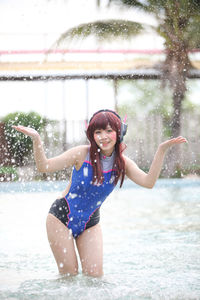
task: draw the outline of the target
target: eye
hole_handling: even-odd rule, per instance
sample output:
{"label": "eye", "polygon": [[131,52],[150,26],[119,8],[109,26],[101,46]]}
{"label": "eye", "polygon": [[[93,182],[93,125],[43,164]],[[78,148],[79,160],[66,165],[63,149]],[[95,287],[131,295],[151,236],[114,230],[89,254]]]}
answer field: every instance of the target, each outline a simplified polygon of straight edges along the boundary
{"label": "eye", "polygon": [[101,132],[100,130],[97,130],[93,133],[98,134],[102,133]]}

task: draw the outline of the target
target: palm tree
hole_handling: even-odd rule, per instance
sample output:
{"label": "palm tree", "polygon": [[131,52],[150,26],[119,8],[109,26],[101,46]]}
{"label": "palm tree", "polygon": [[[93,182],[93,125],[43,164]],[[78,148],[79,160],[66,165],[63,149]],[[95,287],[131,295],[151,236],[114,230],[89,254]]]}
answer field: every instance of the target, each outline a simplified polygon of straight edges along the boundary
{"label": "palm tree", "polygon": [[157,27],[153,28],[158,34],[164,38],[165,42],[165,48],[166,58],[164,63],[160,67],[162,74],[162,78],[165,82],[169,81],[173,94],[173,114],[171,124],[172,136],[174,137],[179,135],[181,126],[180,120],[181,114],[181,107],[186,91],[186,80],[188,73],[192,66],[188,54],[192,48],[200,46],[200,5],[199,1],[191,0],[150,0],[141,2],[133,0],[110,0],[110,2],[120,2],[130,7],[134,6],[144,11],[154,15],[158,23]]}
{"label": "palm tree", "polygon": [[[164,41],[166,57],[164,63],[158,66],[160,71],[161,71],[163,82],[168,83],[172,89],[173,105],[173,113],[170,124],[171,128],[171,135],[174,137],[180,135],[181,127],[181,109],[187,88],[186,83],[187,77],[189,72],[192,67],[188,54],[191,49],[200,47],[200,2],[197,0],[136,0],[109,0],[108,5],[111,9],[112,3],[120,5],[124,7],[132,8],[140,10],[145,13],[152,14],[157,22],[157,26],[151,26],[158,34],[164,38]],[[135,22],[124,20],[105,20],[91,23],[83,24],[69,30],[62,35],[58,41],[58,45],[62,43],[70,36],[82,36],[86,37],[91,35],[95,35],[100,39],[104,39],[113,38],[121,36],[128,39],[133,36],[139,33],[147,27]],[[178,149],[173,160],[178,161]],[[97,6],[100,6],[101,1],[97,0]]]}
{"label": "palm tree", "polygon": [[[171,124],[172,136],[176,136],[180,134],[180,128],[181,106],[186,90],[186,79],[189,71],[192,66],[187,53],[192,49],[200,46],[200,2],[197,0],[148,0],[144,1],[136,0],[109,0],[108,3],[109,7],[113,3],[137,9],[154,16],[158,24],[157,26],[151,26],[158,34],[164,38],[165,42],[165,49],[166,57],[165,62],[161,65],[159,67],[162,72],[162,79],[169,82],[173,92],[173,104],[174,110]],[[87,37],[94,34],[100,40],[106,40],[118,37],[129,38],[138,34],[146,28],[142,24],[126,20],[111,19],[113,20],[107,20],[92,22],[93,23],[82,24],[67,31],[60,37],[56,44],[60,45],[62,44],[71,37],[81,36],[82,37]],[[97,0],[97,6],[100,6],[100,0]]]}

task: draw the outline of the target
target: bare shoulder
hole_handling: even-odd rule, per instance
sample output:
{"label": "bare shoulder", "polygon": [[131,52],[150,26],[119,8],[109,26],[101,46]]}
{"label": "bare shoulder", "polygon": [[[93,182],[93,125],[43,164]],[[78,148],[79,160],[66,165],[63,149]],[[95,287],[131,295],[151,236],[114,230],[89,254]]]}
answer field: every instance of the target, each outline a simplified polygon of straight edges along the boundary
{"label": "bare shoulder", "polygon": [[81,146],[74,147],[74,149],[76,153],[77,156],[81,158],[85,159],[86,156],[89,150],[89,147],[91,146],[87,145],[79,145]]}
{"label": "bare shoulder", "polygon": [[86,157],[89,150],[90,145],[79,145],[81,146],[77,146],[70,149],[69,151],[71,151],[71,155],[73,155],[74,161],[77,169],[79,169],[82,165]]}
{"label": "bare shoulder", "polygon": [[130,163],[132,160],[127,156],[123,154],[123,157],[126,165]]}
{"label": "bare shoulder", "polygon": [[127,172],[129,168],[133,167],[137,167],[136,163],[130,158],[128,156],[124,155],[123,156],[123,157],[125,161],[125,168]]}
{"label": "bare shoulder", "polygon": [[49,172],[53,172],[74,166],[78,169],[80,165],[81,166],[84,161],[86,156],[89,149],[89,146],[87,145],[80,145],[82,146],[77,146],[69,149],[67,150],[63,153],[55,157],[48,159],[48,168]]}

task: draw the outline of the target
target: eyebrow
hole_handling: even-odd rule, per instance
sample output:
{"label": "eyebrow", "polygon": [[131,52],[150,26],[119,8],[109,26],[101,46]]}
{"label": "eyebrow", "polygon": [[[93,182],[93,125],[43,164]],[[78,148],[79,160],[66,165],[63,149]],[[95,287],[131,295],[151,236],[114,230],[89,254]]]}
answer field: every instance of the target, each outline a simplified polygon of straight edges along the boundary
{"label": "eyebrow", "polygon": [[107,125],[105,129],[101,128],[97,128],[93,131],[95,132],[96,131],[102,130],[111,129],[113,130],[113,128],[109,125]]}

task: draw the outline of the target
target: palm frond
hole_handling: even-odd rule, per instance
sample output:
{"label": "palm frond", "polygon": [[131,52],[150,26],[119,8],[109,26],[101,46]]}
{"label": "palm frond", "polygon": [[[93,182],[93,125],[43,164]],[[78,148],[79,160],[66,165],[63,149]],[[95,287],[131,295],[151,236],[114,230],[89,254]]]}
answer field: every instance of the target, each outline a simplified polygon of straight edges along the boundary
{"label": "palm frond", "polygon": [[138,8],[145,9],[146,5],[145,5],[144,1],[132,0],[110,0],[110,3],[114,3],[120,5],[126,6],[130,8]]}
{"label": "palm frond", "polygon": [[133,36],[135,36],[142,32],[144,28],[141,24],[135,22],[124,20],[114,19],[110,19],[112,20],[104,20],[88,23],[81,24],[78,26],[72,28],[63,33],[57,41],[56,44],[57,46],[61,46],[65,44],[65,42],[67,42],[73,39],[86,38],[90,36],[92,36],[96,37],[98,41],[106,40],[110,40],[114,39],[119,38],[127,39]]}
{"label": "palm frond", "polygon": [[158,1],[152,0],[148,0],[144,1],[140,0],[110,0],[111,3],[114,3],[121,6],[122,7],[132,8],[142,10],[143,12],[147,12],[149,13],[154,12],[155,14],[155,11],[162,10],[162,8],[166,0],[156,0]]}
{"label": "palm frond", "polygon": [[190,19],[187,32],[185,32],[185,37],[188,41],[190,48],[200,48],[200,15]]}

